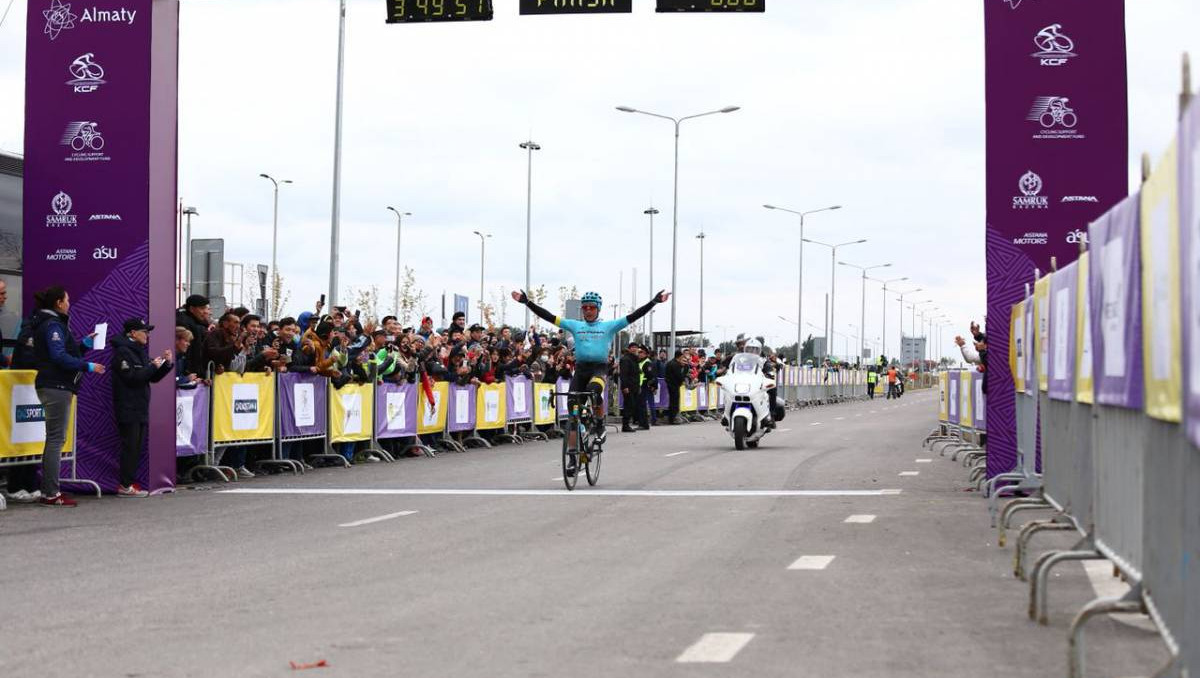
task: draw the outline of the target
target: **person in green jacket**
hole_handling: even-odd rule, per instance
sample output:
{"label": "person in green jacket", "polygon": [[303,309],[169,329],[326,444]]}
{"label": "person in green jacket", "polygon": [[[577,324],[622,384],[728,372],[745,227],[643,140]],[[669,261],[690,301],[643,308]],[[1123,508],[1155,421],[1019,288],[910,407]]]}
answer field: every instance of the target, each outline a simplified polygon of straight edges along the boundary
{"label": "person in green jacket", "polygon": [[867,374],[867,392],[870,398],[874,399],[875,392],[878,381],[878,371],[874,368],[869,368]]}

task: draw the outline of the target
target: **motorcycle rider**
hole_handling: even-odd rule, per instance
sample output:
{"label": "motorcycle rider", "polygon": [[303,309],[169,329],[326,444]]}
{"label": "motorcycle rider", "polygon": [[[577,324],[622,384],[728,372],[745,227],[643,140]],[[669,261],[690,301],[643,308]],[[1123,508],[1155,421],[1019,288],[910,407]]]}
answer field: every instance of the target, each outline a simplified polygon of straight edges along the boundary
{"label": "motorcycle rider", "polygon": [[[727,361],[732,361],[739,354],[750,354],[758,357],[760,369],[763,375],[770,379],[774,379],[776,364],[771,360],[763,357],[763,345],[756,339],[744,339],[743,335],[739,335],[737,343],[739,349],[736,354],[728,357]],[[776,389],[772,388],[768,392],[769,403],[768,412],[760,424],[765,428],[770,429],[775,429],[774,413],[776,406]],[[732,408],[733,401],[729,400],[726,404],[722,419],[722,425],[729,427],[729,415]],[[728,362],[721,373],[727,372]]]}

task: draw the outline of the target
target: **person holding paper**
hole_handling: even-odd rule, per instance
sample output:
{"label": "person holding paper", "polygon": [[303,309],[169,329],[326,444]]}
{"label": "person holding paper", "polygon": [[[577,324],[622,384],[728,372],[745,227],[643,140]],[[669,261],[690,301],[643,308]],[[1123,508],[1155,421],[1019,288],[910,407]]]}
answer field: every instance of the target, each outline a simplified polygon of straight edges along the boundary
{"label": "person holding paper", "polygon": [[39,501],[41,505],[59,507],[75,507],[77,502],[60,491],[59,480],[61,452],[65,439],[73,399],[83,375],[87,373],[105,373],[105,365],[83,360],[81,347],[90,350],[93,344],[94,335],[89,335],[78,342],[69,331],[69,295],[62,286],[52,286],[33,294],[38,310],[34,316],[31,334],[33,342],[33,361],[37,371],[35,388],[43,409],[46,433],[43,460],[42,496]]}
{"label": "person holding paper", "polygon": [[140,318],[126,319],[123,326],[124,334],[113,339],[114,352],[111,365],[115,376],[112,386],[115,414],[122,445],[119,486],[116,494],[120,497],[145,497],[149,494],[135,482],[142,450],[147,438],[150,395],[150,384],[159,382],[173,369],[171,349],[167,349],[159,356],[151,359],[148,350],[149,332],[155,328]]}

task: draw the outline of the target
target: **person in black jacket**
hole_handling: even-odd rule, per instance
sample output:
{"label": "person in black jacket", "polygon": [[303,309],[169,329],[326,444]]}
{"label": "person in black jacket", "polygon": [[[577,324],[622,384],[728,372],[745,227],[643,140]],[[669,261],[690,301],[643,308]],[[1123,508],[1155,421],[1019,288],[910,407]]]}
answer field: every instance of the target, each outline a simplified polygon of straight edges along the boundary
{"label": "person in black jacket", "polygon": [[171,372],[173,365],[171,361],[172,353],[170,348],[151,360],[148,349],[149,332],[155,328],[140,319],[127,319],[123,326],[124,334],[113,339],[113,354],[111,366],[114,376],[112,388],[117,425],[122,444],[120,461],[119,486],[117,493],[118,497],[144,497],[149,494],[135,482],[142,450],[147,438],[151,383],[157,383]]}
{"label": "person in black jacket", "polygon": [[621,413],[622,417],[622,432],[632,432],[637,431],[630,422],[641,422],[642,418],[638,404],[642,402],[640,383],[640,370],[638,364],[638,343],[630,343],[621,357],[619,364],[619,381],[622,397]]}
{"label": "person in black jacket", "polygon": [[74,507],[77,502],[60,491],[59,480],[61,454],[71,411],[72,400],[84,373],[104,373],[105,365],[82,360],[80,344],[87,349],[91,349],[94,332],[78,343],[69,330],[69,295],[62,286],[52,286],[33,295],[39,309],[34,317],[31,331],[33,360],[37,372],[35,388],[43,409],[46,435],[43,456],[42,496],[39,501],[43,506]]}
{"label": "person in black jacket", "polygon": [[190,373],[194,373],[204,377],[207,373],[205,349],[205,341],[211,321],[211,312],[209,299],[202,295],[195,294],[187,297],[184,306],[176,310],[176,326],[185,328],[193,335],[186,357],[186,363]]}
{"label": "person in black jacket", "polygon": [[665,383],[668,390],[669,404],[668,423],[673,425],[679,424],[680,400],[680,388],[684,385],[688,372],[689,364],[687,357],[682,350],[676,349],[675,359],[669,362],[665,369]]}

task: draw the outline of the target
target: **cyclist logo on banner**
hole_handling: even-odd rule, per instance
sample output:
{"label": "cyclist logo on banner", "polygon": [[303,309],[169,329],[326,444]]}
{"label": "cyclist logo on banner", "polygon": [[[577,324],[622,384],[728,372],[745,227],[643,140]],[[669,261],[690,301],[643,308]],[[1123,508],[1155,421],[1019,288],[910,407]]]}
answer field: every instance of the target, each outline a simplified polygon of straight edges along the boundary
{"label": "cyclist logo on banner", "polygon": [[109,161],[111,157],[101,152],[105,145],[104,137],[98,128],[98,123],[94,121],[75,121],[68,124],[62,136],[60,144],[71,147],[73,152],[65,160],[69,162],[86,162]]}
{"label": "cyclist logo on banner", "polygon": [[1039,131],[1033,135],[1033,139],[1070,139],[1075,140],[1087,138],[1076,129],[1079,121],[1078,116],[1074,108],[1070,106],[1070,98],[1058,96],[1042,96],[1036,98],[1026,119],[1039,125]]}
{"label": "cyclist logo on banner", "polygon": [[73,78],[65,84],[72,86],[74,93],[91,93],[97,91],[101,85],[106,84],[104,79],[105,72],[102,66],[94,61],[94,53],[86,53],[76,58],[70,65],[68,69]]}
{"label": "cyclist logo on banner", "polygon": [[1062,32],[1062,25],[1057,23],[1046,27],[1039,31],[1034,38],[1034,43],[1038,50],[1030,56],[1039,59],[1040,66],[1055,67],[1062,66],[1068,63],[1070,59],[1078,56],[1074,52],[1075,44],[1071,38]]}

